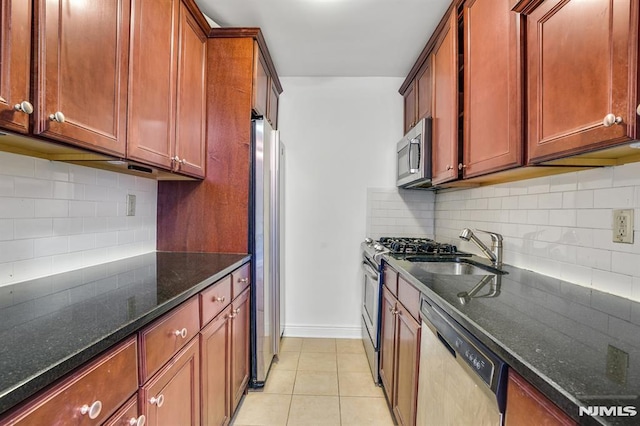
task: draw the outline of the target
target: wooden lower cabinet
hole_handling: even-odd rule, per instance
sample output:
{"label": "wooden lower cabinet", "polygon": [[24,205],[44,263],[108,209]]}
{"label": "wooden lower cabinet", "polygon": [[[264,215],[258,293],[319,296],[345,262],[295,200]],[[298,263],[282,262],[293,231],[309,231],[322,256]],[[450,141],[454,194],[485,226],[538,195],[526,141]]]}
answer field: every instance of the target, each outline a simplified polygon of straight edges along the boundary
{"label": "wooden lower cabinet", "polygon": [[130,398],[118,411],[105,422],[103,426],[143,426],[146,422],[146,417],[139,414],[138,405],[138,398],[137,393],[134,397]]}
{"label": "wooden lower cabinet", "polygon": [[417,409],[417,394],[419,357],[421,330],[420,324],[387,288],[383,286],[381,343],[380,358],[380,374],[387,398],[392,408],[396,420],[399,425],[415,425]]}
{"label": "wooden lower cabinet", "polygon": [[0,424],[5,425],[82,425],[100,425],[113,414],[137,391],[137,383],[136,340],[131,338],[100,356],[30,402],[22,406],[6,417],[0,418]]}
{"label": "wooden lower cabinet", "polygon": [[246,290],[232,302],[232,308],[231,355],[231,391],[232,401],[231,412],[233,413],[237,407],[247,387],[249,379],[249,331],[250,325],[249,314],[249,290]]}
{"label": "wooden lower cabinet", "polygon": [[235,300],[201,331],[200,336],[202,360],[202,414],[203,424],[210,425],[222,425],[227,424],[237,407],[247,387],[249,375],[249,290],[245,290]]}
{"label": "wooden lower cabinet", "polygon": [[230,305],[200,332],[201,357],[202,391],[201,407],[202,423],[206,425],[227,425],[231,417],[230,379],[231,361],[230,353],[231,347],[231,317],[232,308]]}
{"label": "wooden lower cabinet", "polygon": [[509,374],[507,390],[507,400],[505,422],[505,426],[570,426],[578,424],[567,415],[524,379],[512,370],[509,370]]}
{"label": "wooden lower cabinet", "polygon": [[153,426],[158,425],[200,425],[200,362],[199,339],[192,339],[190,343],[163,368],[139,389],[139,402],[142,413],[146,417],[147,425]]}

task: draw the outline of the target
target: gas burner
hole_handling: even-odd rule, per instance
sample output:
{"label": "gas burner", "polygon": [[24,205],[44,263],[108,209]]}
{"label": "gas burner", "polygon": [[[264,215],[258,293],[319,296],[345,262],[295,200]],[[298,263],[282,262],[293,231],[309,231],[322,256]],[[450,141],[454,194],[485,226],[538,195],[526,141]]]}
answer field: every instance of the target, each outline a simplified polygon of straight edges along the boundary
{"label": "gas burner", "polygon": [[459,252],[455,245],[443,243],[439,243],[431,239],[427,238],[395,237],[382,237],[379,241],[380,244],[386,248],[393,254],[409,254],[432,255],[465,255],[467,253]]}

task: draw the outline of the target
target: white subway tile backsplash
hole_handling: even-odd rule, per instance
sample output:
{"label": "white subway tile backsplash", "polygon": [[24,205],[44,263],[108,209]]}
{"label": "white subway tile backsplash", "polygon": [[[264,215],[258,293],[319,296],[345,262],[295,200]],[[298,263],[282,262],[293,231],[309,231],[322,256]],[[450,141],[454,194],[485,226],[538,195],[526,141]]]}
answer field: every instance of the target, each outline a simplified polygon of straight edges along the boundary
{"label": "white subway tile backsplash", "polygon": [[44,237],[48,237],[53,235],[53,218],[42,218],[40,219],[14,219],[14,240],[39,238]]}
{"label": "white subway tile backsplash", "polygon": [[[157,181],[68,164],[0,152],[0,286],[55,273],[62,272],[152,251],[156,249]],[[129,192],[137,195],[138,205],[135,217],[125,217],[126,196]]]}
{"label": "white subway tile backsplash", "polygon": [[[622,166],[601,168],[479,188],[437,193],[435,203],[435,227],[436,239],[457,244],[467,250],[478,253],[475,247],[467,243],[460,243],[457,237],[459,230],[465,227],[493,230],[504,234],[505,262],[628,298],[640,301],[640,162]],[[635,244],[612,243],[612,212],[613,208],[635,208]],[[481,209],[486,204],[487,210]]]}
{"label": "white subway tile backsplash", "polygon": [[42,199],[36,199],[34,202],[34,209],[35,207],[34,215],[35,217],[48,218],[61,218],[68,217],[69,213],[69,202],[66,200]]}

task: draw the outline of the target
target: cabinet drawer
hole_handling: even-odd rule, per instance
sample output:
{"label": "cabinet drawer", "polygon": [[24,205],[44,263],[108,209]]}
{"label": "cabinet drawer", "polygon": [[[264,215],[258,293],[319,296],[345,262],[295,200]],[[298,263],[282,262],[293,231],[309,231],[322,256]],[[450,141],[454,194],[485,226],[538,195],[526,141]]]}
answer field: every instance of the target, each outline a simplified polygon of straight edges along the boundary
{"label": "cabinet drawer", "polygon": [[397,296],[398,292],[398,273],[391,267],[387,264],[385,264],[383,270],[383,282],[394,296]]}
{"label": "cabinet drawer", "polygon": [[199,296],[200,300],[201,314],[201,328],[207,324],[225,308],[231,302],[232,296],[232,277],[230,275],[218,281],[205,290],[201,292]]}
{"label": "cabinet drawer", "polygon": [[399,302],[403,304],[406,309],[416,320],[419,319],[420,303],[420,293],[414,286],[409,283],[400,275],[398,278],[398,298]]}
{"label": "cabinet drawer", "polygon": [[232,274],[233,286],[233,290],[232,297],[235,298],[244,290],[249,287],[250,283],[250,263],[247,263],[233,272]]}
{"label": "cabinet drawer", "polygon": [[140,361],[141,365],[140,374],[140,383],[144,383],[174,355],[181,349],[195,336],[199,333],[200,320],[198,298],[194,297],[176,309],[168,313],[141,331],[139,335],[140,345]]}
{"label": "cabinet drawer", "polygon": [[[96,425],[101,424],[135,393],[138,387],[137,374],[137,346],[136,339],[132,338],[107,352],[54,386],[7,418],[0,420],[0,424],[21,425],[46,425],[51,424]],[[90,410],[95,410],[95,419],[90,419]]]}
{"label": "cabinet drawer", "polygon": [[144,418],[144,416],[138,414],[138,407],[137,394],[128,400],[118,411],[105,422],[103,426],[129,426],[139,424],[145,421],[140,418]]}

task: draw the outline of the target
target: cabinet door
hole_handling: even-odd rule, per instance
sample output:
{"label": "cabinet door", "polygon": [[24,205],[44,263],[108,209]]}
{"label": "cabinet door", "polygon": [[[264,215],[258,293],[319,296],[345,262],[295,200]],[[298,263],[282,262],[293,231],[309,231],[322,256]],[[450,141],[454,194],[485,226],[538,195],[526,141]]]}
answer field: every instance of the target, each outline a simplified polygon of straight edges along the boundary
{"label": "cabinet door", "polygon": [[180,10],[178,68],[175,153],[179,158],[177,169],[182,173],[198,177],[204,177],[205,172],[206,120],[206,37],[202,30],[185,5],[180,2]]}
{"label": "cabinet door", "polygon": [[271,78],[270,90],[269,94],[268,115],[268,119],[271,124],[273,129],[276,130],[277,128],[278,117],[279,97],[278,89]]}
{"label": "cabinet door", "polygon": [[128,0],[111,0],[70,2],[61,0],[38,0],[37,5],[37,83],[36,92],[38,97],[34,133],[101,151],[121,155],[125,154],[126,136],[127,86],[130,9]]}
{"label": "cabinet door", "polygon": [[202,420],[204,425],[220,425],[227,424],[231,417],[230,390],[230,380],[231,322],[230,317],[232,310],[230,305],[206,327],[200,332],[202,369],[201,373],[202,381]]}
{"label": "cabinet door", "polygon": [[415,125],[416,119],[416,97],[415,82],[414,80],[407,90],[404,95],[404,135]]}
{"label": "cabinet door", "polygon": [[420,339],[420,325],[401,304],[398,304],[397,312],[396,316],[397,320],[397,334],[396,343],[397,347],[396,368],[395,374],[396,382],[395,402],[393,405],[393,409],[396,419],[400,425],[414,425],[416,420],[417,404],[418,374]]}
{"label": "cabinet door", "polygon": [[120,408],[136,391],[138,386],[137,375],[137,349],[136,340],[131,338],[115,347],[61,381],[30,402],[19,407],[16,412],[2,419],[1,424],[26,426],[37,425],[100,425]]}
{"label": "cabinet door", "polygon": [[259,116],[266,116],[270,89],[269,84],[269,76],[266,63],[261,53],[257,42],[254,42],[254,58],[253,93],[253,97],[252,106],[255,113]]}
{"label": "cabinet door", "polygon": [[153,426],[158,425],[190,425],[194,426],[200,424],[200,398],[199,339],[191,339],[189,344],[161,370],[148,381],[140,390],[140,405],[147,421],[147,425]]}
{"label": "cabinet door", "polygon": [[394,348],[396,321],[395,319],[396,299],[384,285],[383,288],[383,294],[381,306],[381,320],[380,375],[383,387],[390,402],[394,400],[393,396],[394,392],[393,386],[394,382],[394,359],[395,357]]}
{"label": "cabinet door", "polygon": [[25,105],[25,111],[29,112],[29,107],[33,108],[29,90],[31,47],[31,1],[17,0],[0,0],[0,127],[22,133],[27,133],[29,126],[29,116],[26,112],[16,110],[14,105],[29,101],[29,105]]}
{"label": "cabinet door", "polygon": [[457,22],[455,9],[446,25],[443,29],[433,53],[433,75],[434,81],[433,102],[432,143],[432,180],[434,184],[438,184],[456,179],[458,175],[458,131],[457,52]]}
{"label": "cabinet door", "polygon": [[238,405],[247,386],[249,377],[249,290],[248,289],[232,302],[232,334],[231,357],[232,361],[231,376],[231,413],[233,413]]}
{"label": "cabinet door", "polygon": [[514,372],[513,370],[509,370],[509,375],[507,389],[507,401],[505,417],[505,426],[566,426],[577,425],[574,421],[525,380]]}
{"label": "cabinet door", "polygon": [[521,63],[518,31],[520,15],[510,11],[510,0],[472,0],[466,2],[464,8],[464,28],[466,45],[464,51],[464,112],[463,177],[470,177],[506,169],[522,165],[522,149],[523,143],[521,131],[521,96],[519,67]]}
{"label": "cabinet door", "polygon": [[[638,2],[630,0],[593,0],[589,2],[549,0],[541,3],[534,11],[527,12],[528,150],[529,161],[533,163],[591,150],[631,139],[636,126],[636,116],[635,109],[637,69],[637,44],[629,41],[637,40]],[[621,118],[621,123],[603,127],[603,119],[608,113]]]}
{"label": "cabinet door", "polygon": [[433,59],[429,56],[417,74],[416,86],[417,94],[417,119],[419,120],[423,118],[431,116],[432,109],[431,105],[432,101],[432,94],[433,86],[431,60]]}
{"label": "cabinet door", "polygon": [[175,138],[176,75],[177,71],[176,24],[180,0],[131,0],[133,14],[130,63],[127,157],[161,167],[170,168],[172,164],[171,156]]}

